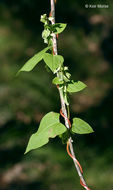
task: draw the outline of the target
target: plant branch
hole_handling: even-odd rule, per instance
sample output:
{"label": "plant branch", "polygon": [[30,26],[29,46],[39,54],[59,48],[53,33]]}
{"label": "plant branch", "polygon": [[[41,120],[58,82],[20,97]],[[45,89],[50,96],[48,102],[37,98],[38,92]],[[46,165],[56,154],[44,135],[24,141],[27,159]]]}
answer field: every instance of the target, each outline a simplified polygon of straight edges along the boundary
{"label": "plant branch", "polygon": [[[89,188],[87,186],[81,171],[76,161],[76,159],[74,151],[72,141],[73,143],[71,136],[68,140],[69,145],[70,149],[70,150],[74,164],[76,168],[76,169],[81,181],[81,185],[86,189],[89,190]],[[66,106],[63,95],[63,90],[62,88],[58,88],[60,96],[61,106],[62,111],[65,116],[64,118],[65,122],[65,125],[67,129],[71,128],[69,126],[68,120],[67,120],[69,113],[69,109],[68,112]],[[50,0],[51,6],[51,16],[53,17],[52,24],[55,24],[55,0]],[[57,43],[56,34],[53,34],[53,51],[56,56],[58,54]],[[61,77],[61,75],[60,77],[59,72],[57,72],[57,75],[60,79]]]}
{"label": "plant branch", "polygon": [[[60,96],[62,110],[63,114],[67,117],[67,114],[65,102],[63,96],[63,92],[62,88],[58,88]],[[53,18],[52,22],[51,20],[52,24],[55,24],[55,1],[54,0],[50,0],[51,4],[51,15]],[[57,47],[57,43],[56,34],[53,34],[53,50],[55,55],[59,54],[58,53]],[[65,120],[65,124],[67,129],[69,129],[69,125],[66,119]],[[61,75],[60,77],[59,72],[57,72],[57,75],[60,79],[61,77]]]}

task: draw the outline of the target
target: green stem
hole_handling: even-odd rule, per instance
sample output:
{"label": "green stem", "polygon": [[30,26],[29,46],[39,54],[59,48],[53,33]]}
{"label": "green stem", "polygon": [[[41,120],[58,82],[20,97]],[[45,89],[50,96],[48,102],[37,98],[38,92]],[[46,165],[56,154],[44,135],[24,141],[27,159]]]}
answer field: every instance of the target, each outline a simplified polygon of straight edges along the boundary
{"label": "green stem", "polygon": [[68,119],[70,119],[70,112],[69,105],[67,105],[67,109],[68,115]]}

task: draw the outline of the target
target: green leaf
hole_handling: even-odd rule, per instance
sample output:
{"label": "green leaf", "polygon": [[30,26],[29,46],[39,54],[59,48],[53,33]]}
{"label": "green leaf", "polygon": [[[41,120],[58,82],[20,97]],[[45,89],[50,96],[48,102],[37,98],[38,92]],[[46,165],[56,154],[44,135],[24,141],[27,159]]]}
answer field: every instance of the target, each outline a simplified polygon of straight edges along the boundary
{"label": "green leaf", "polygon": [[58,34],[62,32],[63,32],[67,25],[68,24],[60,23],[55,23],[57,24],[53,24],[52,27],[53,33]]}
{"label": "green leaf", "polygon": [[90,125],[86,122],[83,120],[79,118],[73,118],[72,129],[71,128],[72,132],[79,134],[86,134],[94,132]]}
{"label": "green leaf", "polygon": [[47,24],[47,19],[48,21],[47,14],[42,14],[44,15],[41,15],[40,21],[45,24]]}
{"label": "green leaf", "polygon": [[76,92],[78,92],[82,90],[87,87],[86,84],[82,83],[84,82],[79,81],[75,82],[71,81],[71,83],[68,83],[67,90],[67,91],[71,93]]}
{"label": "green leaf", "polygon": [[60,68],[64,61],[64,58],[60,55],[54,55],[47,53],[45,53],[43,58],[46,64],[51,70],[53,73],[57,73],[55,72]]}
{"label": "green leaf", "polygon": [[55,77],[52,81],[52,83],[56,85],[61,84],[63,84],[65,82],[61,80],[57,77]]}
{"label": "green leaf", "polygon": [[43,29],[42,36],[43,40],[44,39],[48,37],[49,35],[50,37],[50,30],[49,29],[45,29],[44,31]]}
{"label": "green leaf", "polygon": [[58,135],[60,135],[66,131],[66,127],[61,123],[60,124],[59,118],[60,114],[53,112],[49,112],[49,113],[45,115],[41,121],[38,131],[30,137],[30,139],[25,153],[29,152],[29,151],[40,147],[48,143],[49,142],[49,138],[53,138],[57,136]]}
{"label": "green leaf", "polygon": [[25,71],[28,72],[32,70],[37,64],[38,63],[42,60],[45,52],[51,48],[49,47],[48,47],[44,49],[43,50],[36,54],[26,62],[22,68],[18,71],[17,76],[21,71]]}

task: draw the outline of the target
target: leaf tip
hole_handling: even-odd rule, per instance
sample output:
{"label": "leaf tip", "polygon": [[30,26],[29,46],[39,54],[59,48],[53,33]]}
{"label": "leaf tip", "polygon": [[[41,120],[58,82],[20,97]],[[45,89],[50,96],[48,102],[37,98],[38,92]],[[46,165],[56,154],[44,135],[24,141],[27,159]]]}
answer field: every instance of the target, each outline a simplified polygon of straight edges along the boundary
{"label": "leaf tip", "polygon": [[27,147],[24,153],[25,156],[30,150],[31,149],[27,149],[29,148]]}
{"label": "leaf tip", "polygon": [[24,153],[24,155],[28,153],[29,151],[26,149]]}
{"label": "leaf tip", "polygon": [[92,133],[96,132],[92,129],[91,133]]}
{"label": "leaf tip", "polygon": [[84,82],[84,88],[88,87]]}
{"label": "leaf tip", "polygon": [[20,72],[20,70],[16,73],[15,77],[18,77]]}

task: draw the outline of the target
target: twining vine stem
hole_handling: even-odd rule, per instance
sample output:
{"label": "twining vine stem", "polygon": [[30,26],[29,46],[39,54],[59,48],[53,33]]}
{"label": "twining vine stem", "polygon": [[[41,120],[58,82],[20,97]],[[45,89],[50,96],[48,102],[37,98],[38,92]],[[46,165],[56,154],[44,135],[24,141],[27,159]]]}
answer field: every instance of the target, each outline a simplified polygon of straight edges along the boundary
{"label": "twining vine stem", "polygon": [[[75,166],[78,174],[80,178],[80,183],[86,190],[90,190],[87,186],[83,176],[83,172],[81,167],[75,156],[74,150],[72,142],[73,142],[72,138],[71,137],[68,139],[67,146],[67,151],[70,156],[73,160]],[[66,128],[68,129],[70,128],[68,115],[70,115],[69,112],[69,108],[68,106],[68,110],[67,112],[67,107],[65,103],[64,97],[63,96],[63,92],[62,88],[60,88],[58,87],[60,97],[61,105],[61,110],[62,114],[61,114],[64,118]],[[51,13],[50,11],[52,18],[53,18],[51,22],[53,23],[51,24],[55,24],[55,0],[50,0],[51,8]],[[57,41],[56,34],[53,34],[53,40],[52,38],[53,44],[53,54],[56,55],[58,54],[57,43]],[[59,71],[57,71],[57,78],[58,76],[61,80],[62,79],[62,75],[59,74]],[[69,150],[70,148],[70,152]]]}
{"label": "twining vine stem", "polygon": [[[56,72],[57,77],[55,77],[52,81],[52,83],[56,85],[58,89],[60,97],[61,106],[60,113],[50,112],[43,117],[40,123],[40,125],[38,131],[32,135],[31,136],[28,143],[25,153],[25,154],[32,150],[40,147],[48,143],[49,139],[49,138],[53,138],[57,136],[58,134],[60,138],[61,138],[63,143],[67,143],[67,152],[68,154],[73,160],[75,167],[80,178],[80,183],[86,190],[90,190],[87,186],[85,181],[83,177],[83,171],[81,166],[77,159],[76,159],[73,147],[71,133],[84,134],[95,132],[93,130],[88,123],[79,118],[73,118],[73,122],[71,126],[70,117],[70,111],[69,106],[68,95],[69,93],[78,92],[84,89],[87,85],[80,81],[74,82],[74,81],[70,79],[71,75],[68,71],[68,67],[63,66],[64,58],[60,55],[58,55],[58,51],[57,44],[58,34],[62,32],[65,28],[67,24],[61,23],[55,23],[55,6],[56,0],[50,0],[51,8],[50,14],[48,18],[46,14],[41,15],[41,19],[40,20],[44,25],[44,29],[42,33],[42,38],[44,39],[44,43],[48,44],[48,47],[45,48],[41,51],[36,54],[25,63],[23,67],[19,70],[16,76],[22,71],[26,71],[26,72],[30,71],[43,59],[47,67],[48,68],[55,74]],[[65,125],[63,125],[59,120],[59,116],[61,115],[64,119]],[[49,128],[46,127],[45,129],[45,120]],[[45,53],[49,50],[53,51],[51,52],[53,53]]]}

